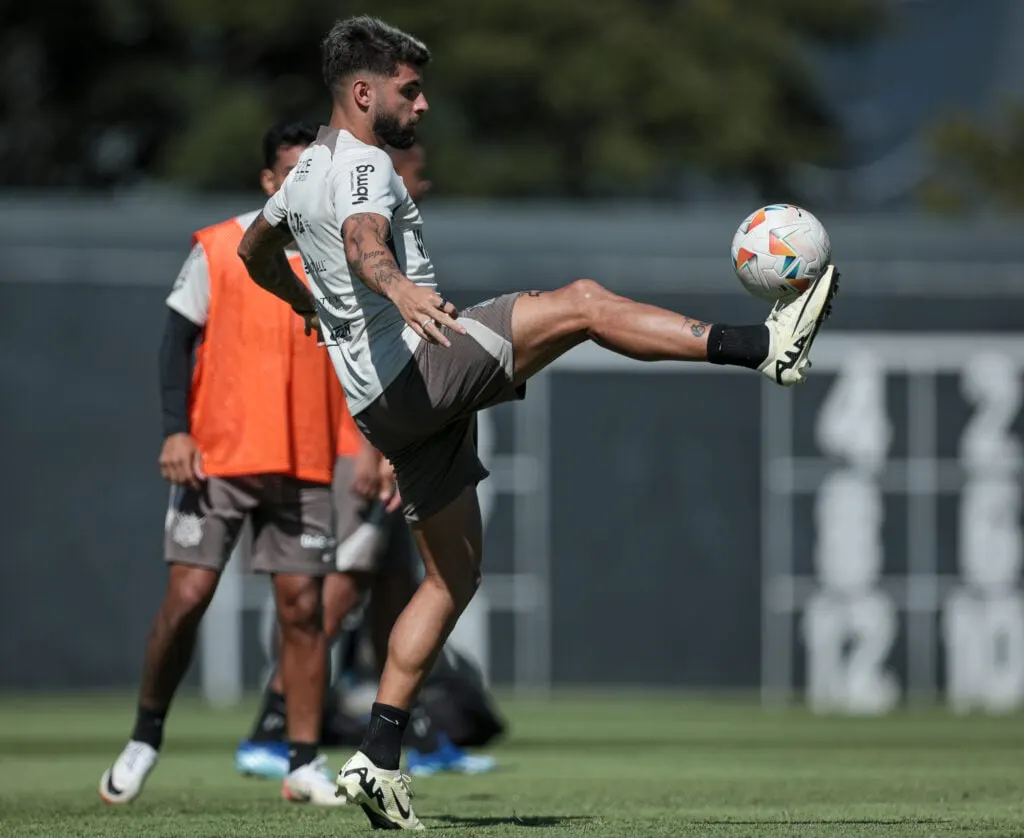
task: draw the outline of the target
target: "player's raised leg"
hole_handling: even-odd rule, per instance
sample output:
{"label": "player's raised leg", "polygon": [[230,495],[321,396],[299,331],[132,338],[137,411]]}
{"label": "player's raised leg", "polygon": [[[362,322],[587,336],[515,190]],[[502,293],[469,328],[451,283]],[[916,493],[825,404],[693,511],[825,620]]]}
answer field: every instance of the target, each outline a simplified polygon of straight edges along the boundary
{"label": "player's raised leg", "polygon": [[831,300],[837,288],[838,274],[831,265],[805,292],[789,303],[776,305],[765,324],[733,326],[709,323],[616,295],[594,281],[583,278],[555,291],[525,293],[516,300],[512,317],[512,335],[515,383],[522,383],[576,345],[588,340],[619,354],[644,361],[700,361],[741,366],[758,370],[783,387],[803,382],[809,362],[809,352],[819,327],[829,313]]}

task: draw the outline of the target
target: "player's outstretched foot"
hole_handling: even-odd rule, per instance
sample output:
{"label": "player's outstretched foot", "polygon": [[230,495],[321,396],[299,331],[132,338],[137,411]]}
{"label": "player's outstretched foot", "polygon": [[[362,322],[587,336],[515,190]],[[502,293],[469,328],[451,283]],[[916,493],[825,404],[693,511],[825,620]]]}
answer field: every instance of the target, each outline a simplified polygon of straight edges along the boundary
{"label": "player's outstretched foot", "polygon": [[337,777],[338,792],[345,795],[349,801],[359,804],[375,829],[390,829],[421,830],[425,828],[413,812],[411,801],[412,795],[409,777],[396,770],[381,770],[361,752],[357,752],[343,767]]}
{"label": "player's outstretched foot", "polygon": [[139,795],[148,776],[158,761],[158,752],[148,744],[130,740],[112,766],[105,771],[100,781],[99,792],[101,799],[108,804],[128,804]]}
{"label": "player's outstretched foot", "polygon": [[469,754],[453,744],[448,738],[442,735],[439,739],[439,747],[433,752],[421,752],[411,749],[407,750],[407,769],[412,776],[427,776],[443,772],[469,774],[477,774],[492,771],[497,764],[492,756]]}
{"label": "player's outstretched foot", "polygon": [[807,290],[790,302],[777,304],[766,322],[770,335],[771,346],[767,359],[758,369],[765,375],[783,387],[803,383],[810,364],[809,355],[813,342],[821,325],[831,313],[831,302],[838,289],[839,274],[834,265],[828,265],[825,270],[810,286]]}
{"label": "player's outstretched foot", "polygon": [[287,742],[278,741],[255,742],[246,740],[241,743],[236,751],[236,770],[244,776],[250,776],[281,780],[289,774],[289,748]]}
{"label": "player's outstretched foot", "polygon": [[345,798],[337,794],[335,786],[326,770],[326,756],[321,755],[312,762],[304,765],[287,774],[282,783],[282,797],[292,802],[312,803],[316,805],[335,806],[343,805],[347,802]]}

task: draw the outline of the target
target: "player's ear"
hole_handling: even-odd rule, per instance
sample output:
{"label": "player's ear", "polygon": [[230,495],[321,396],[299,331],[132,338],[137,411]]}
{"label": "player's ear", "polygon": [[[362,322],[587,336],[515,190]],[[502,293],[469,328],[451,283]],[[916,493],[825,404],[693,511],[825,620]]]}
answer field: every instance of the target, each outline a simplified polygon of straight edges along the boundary
{"label": "player's ear", "polygon": [[268,197],[272,195],[277,191],[276,186],[274,173],[271,169],[263,168],[260,173],[260,184],[263,191]]}
{"label": "player's ear", "polygon": [[372,104],[374,95],[374,89],[372,84],[367,79],[356,79],[352,84],[353,99],[358,107],[364,111],[369,110]]}

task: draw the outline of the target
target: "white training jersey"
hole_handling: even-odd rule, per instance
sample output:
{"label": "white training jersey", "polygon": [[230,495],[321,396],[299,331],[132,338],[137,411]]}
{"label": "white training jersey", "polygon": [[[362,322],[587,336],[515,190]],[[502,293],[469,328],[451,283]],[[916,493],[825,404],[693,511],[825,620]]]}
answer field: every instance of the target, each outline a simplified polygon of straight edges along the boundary
{"label": "white training jersey", "polygon": [[193,247],[178,275],[166,300],[168,306],[198,326],[205,326],[209,311],[210,287],[208,262],[202,244],[197,242]]}
{"label": "white training jersey", "polygon": [[376,213],[390,221],[391,239],[387,242],[404,274],[416,284],[436,287],[434,267],[422,241],[422,218],[386,151],[359,141],[346,131],[322,128],[316,141],[305,150],[279,191],[265,204],[264,217],[274,227],[286,222],[302,257],[316,300],[324,337],[353,415],[366,408],[389,385],[410,360],[421,339],[405,323],[396,306],[351,275],[340,230],[345,220],[356,213]]}
{"label": "white training jersey", "polygon": [[[208,259],[201,243],[197,242],[193,247],[180,271],[166,300],[168,306],[198,326],[206,326],[210,305],[210,284]],[[234,220],[244,232],[259,213],[259,209],[236,217]]]}

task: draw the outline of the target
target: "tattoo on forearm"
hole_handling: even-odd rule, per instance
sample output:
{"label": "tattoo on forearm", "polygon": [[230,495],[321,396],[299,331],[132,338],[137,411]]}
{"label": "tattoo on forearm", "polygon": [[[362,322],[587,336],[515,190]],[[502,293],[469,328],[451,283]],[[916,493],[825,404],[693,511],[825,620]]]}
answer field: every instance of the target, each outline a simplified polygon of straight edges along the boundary
{"label": "tattoo on forearm", "polygon": [[693,318],[686,317],[685,319],[689,327],[690,332],[693,337],[699,338],[704,336],[708,327],[708,324]]}
{"label": "tattoo on forearm", "polygon": [[361,274],[365,262],[379,259],[388,255],[388,250],[374,250],[367,253],[359,253],[355,261],[351,262],[352,269]]}
{"label": "tattoo on forearm", "polygon": [[386,296],[390,286],[405,278],[388,244],[389,230],[388,222],[382,216],[371,213],[362,213],[351,216],[342,227],[346,258],[353,274],[374,292]]}

